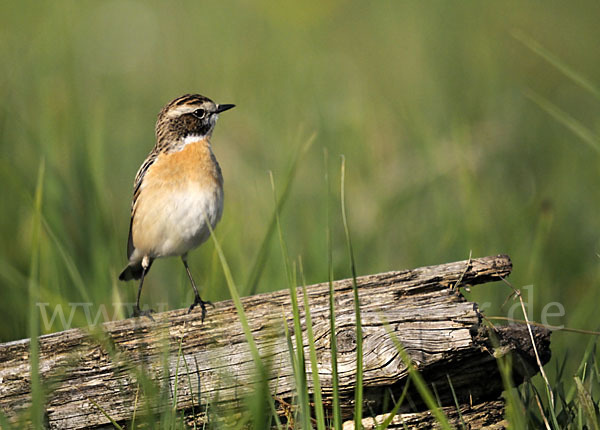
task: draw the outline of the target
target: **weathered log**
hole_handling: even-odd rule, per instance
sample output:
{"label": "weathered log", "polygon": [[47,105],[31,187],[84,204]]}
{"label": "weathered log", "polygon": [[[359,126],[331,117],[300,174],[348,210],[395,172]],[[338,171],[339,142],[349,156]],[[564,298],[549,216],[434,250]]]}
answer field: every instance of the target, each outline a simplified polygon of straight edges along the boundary
{"label": "weathered log", "polygon": [[[443,407],[442,411],[447,418],[450,424],[455,428],[462,428],[484,430],[500,430],[508,427],[508,423],[503,419],[504,409],[504,402],[501,400],[494,400],[475,405],[461,405],[459,414],[456,407]],[[406,428],[415,429],[437,429],[441,427],[433,415],[430,411],[399,414],[393,417],[388,429],[402,429]],[[388,414],[384,414],[371,418],[366,418],[362,420],[362,425],[364,430],[372,430],[388,418]],[[348,421],[344,423],[343,430],[355,430],[355,425],[354,421]]]}
{"label": "weathered log", "polygon": [[[199,313],[176,310],[154,315],[154,322],[145,317],[105,323],[93,329],[74,329],[40,337],[40,373],[48,389],[45,407],[48,426],[52,428],[83,428],[110,424],[104,412],[117,422],[129,421],[137,407],[137,414],[158,412],[165,405],[143,397],[143,374],[167,388],[171,397],[176,385],[177,409],[189,411],[193,408],[198,421],[206,404],[234,407],[252,390],[256,372],[239,319],[231,301],[222,301],[210,310],[203,324]],[[502,390],[494,354],[518,353],[516,378],[528,377],[536,370],[528,334],[512,328],[491,333],[483,324],[476,305],[465,300],[457,288],[501,279],[510,273],[512,265],[508,256],[495,256],[358,278],[363,331],[365,410],[378,412],[385,392],[399,393],[408,373],[387,330],[391,329],[428,382],[435,385],[442,404],[454,404],[448,385],[449,377],[460,403],[474,404],[498,397]],[[285,403],[295,395],[295,383],[283,325],[293,332],[289,289],[242,299],[252,333],[261,355],[270,368],[268,383],[273,397]],[[339,381],[343,411],[348,418],[353,408],[356,357],[355,318],[351,279],[334,282]],[[0,344],[0,409],[12,420],[30,404],[29,339]],[[306,286],[316,344],[319,374],[325,406],[331,405],[331,373],[328,284]],[[549,356],[549,333],[536,327],[536,344],[545,361]],[[301,305],[303,343],[307,349],[304,313]],[[307,367],[308,381],[311,386],[310,366]]]}

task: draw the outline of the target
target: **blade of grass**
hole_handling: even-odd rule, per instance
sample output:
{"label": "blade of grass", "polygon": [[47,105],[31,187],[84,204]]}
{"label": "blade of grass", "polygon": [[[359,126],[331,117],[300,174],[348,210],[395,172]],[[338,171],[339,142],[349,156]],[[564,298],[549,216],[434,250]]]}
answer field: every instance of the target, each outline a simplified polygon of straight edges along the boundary
{"label": "blade of grass", "polygon": [[[190,392],[190,397],[192,409],[193,423],[193,428],[196,429],[196,416],[194,396],[192,383],[191,381],[190,370],[184,354],[183,357],[183,361],[186,372],[187,379],[188,385]],[[200,393],[198,393],[198,405],[200,405]]]}
{"label": "blade of grass", "polygon": [[118,274],[111,268],[111,274],[110,278],[112,283],[112,303],[115,304],[114,315],[114,319],[118,319],[120,320],[126,318],[123,305],[122,307],[116,304],[122,304],[123,300],[121,294],[121,290],[117,284],[118,280]]}
{"label": "blade of grass", "polygon": [[292,273],[288,250],[283,237],[283,233],[280,220],[280,214],[278,206],[278,201],[276,192],[274,179],[272,171],[269,171],[269,177],[273,195],[275,205],[274,214],[275,220],[275,224],[277,229],[280,246],[284,263],[287,280],[289,288],[295,288],[295,283],[292,282]]}
{"label": "blade of grass", "polygon": [[163,377],[158,380],[159,386],[159,396],[154,401],[153,407],[159,410],[158,420],[159,428],[166,430],[175,427],[176,418],[176,414],[170,403],[175,397],[177,385],[173,386],[172,382],[172,378],[177,379],[177,370],[173,373],[170,364],[169,356],[170,352],[170,347],[166,337],[162,335],[159,340],[160,359]]}
{"label": "blade of grass", "polygon": [[331,190],[329,176],[328,151],[324,148],[325,179],[327,191],[326,214],[327,223],[326,226],[326,234],[328,258],[328,274],[329,296],[330,348],[332,373],[333,421],[333,425],[336,430],[342,430],[342,421],[339,390],[339,382],[337,356],[337,339],[335,319],[335,306],[333,280],[334,279],[333,268],[333,257],[331,233],[331,219],[330,210]]}
{"label": "blade of grass", "polygon": [[[72,257],[66,252],[65,248],[62,244],[44,216],[40,213],[40,221],[44,228],[44,230],[50,237],[55,244],[72,280],[84,299],[89,302],[90,301],[85,284],[82,279],[81,275]],[[0,158],[0,165],[2,165],[2,172],[6,173],[8,169],[13,170],[13,166]],[[6,175],[6,177],[17,178],[21,184],[20,188],[26,188],[19,176],[20,175]],[[33,201],[28,193],[24,195],[35,206],[35,196]]]}
{"label": "blade of grass", "polygon": [[0,411],[0,428],[6,430],[10,430],[14,428],[10,423],[4,414],[3,411]]}
{"label": "blade of grass", "polygon": [[600,430],[600,425],[596,413],[594,402],[591,396],[584,386],[581,379],[575,375],[574,379],[577,390],[578,396],[579,401],[583,407],[583,411],[587,419],[589,428],[596,430]]}
{"label": "blade of grass", "polygon": [[256,293],[260,279],[262,275],[268,254],[270,241],[275,231],[277,214],[281,212],[289,196],[296,174],[299,162],[310,148],[315,139],[316,133],[309,137],[305,144],[300,147],[295,156],[287,176],[281,196],[277,202],[274,214],[271,218],[270,222],[260,247],[246,284],[246,291],[248,295],[253,295]]}
{"label": "blade of grass", "polygon": [[283,430],[283,426],[280,419],[276,409],[275,408],[274,402],[270,401],[269,404],[271,411],[273,417],[275,421],[275,425],[278,430]]}
{"label": "blade of grass", "polygon": [[345,197],[345,157],[342,155],[341,168],[341,204],[342,218],[351,267],[356,326],[356,377],[354,421],[360,425],[362,418],[363,380],[363,343],[361,319],[360,306],[357,282],[356,267],[347,218],[346,214]]}
{"label": "blade of grass", "polygon": [[303,297],[307,334],[309,349],[311,369],[313,385],[313,395],[315,412],[317,423],[317,428],[320,430],[326,430],[324,415],[324,412],[322,400],[320,380],[318,370],[318,363],[311,317],[307,293],[306,292],[306,282],[304,276],[302,264],[302,260],[300,259],[299,264],[299,268],[301,276],[303,288]]}
{"label": "blade of grass", "polygon": [[[250,427],[246,426],[240,428],[250,428],[254,429],[267,428],[272,428],[269,424],[271,420],[270,409],[268,404],[273,402],[270,395],[267,380],[265,376],[267,372],[265,371],[263,375],[259,374],[259,379],[255,385],[253,392],[251,396],[247,396],[245,400],[247,405],[247,415],[249,415],[246,419],[250,425]],[[268,366],[264,366],[265,370]]]}
{"label": "blade of grass", "polygon": [[450,377],[447,373],[447,378],[449,386],[450,387],[453,398],[457,412],[461,426],[462,429],[465,430],[466,428],[466,423],[465,423],[461,412],[459,403]]}
{"label": "blade of grass", "polygon": [[[255,389],[255,394],[267,396],[269,390],[265,389],[266,383],[267,373],[262,361],[258,348],[254,339],[238,292],[237,291],[230,268],[220,244],[208,219],[205,216],[205,221],[208,228],[221,264],[227,285],[239,319],[255,365],[255,372],[258,378],[256,382],[258,385]],[[255,414],[253,418],[255,422],[261,418]]]}
{"label": "blade of grass", "polygon": [[[254,391],[251,396],[246,397],[247,412],[252,418],[252,428],[273,428],[273,418],[278,416],[273,415],[274,405],[273,407],[274,398],[271,392],[268,375],[275,375],[273,368],[273,358],[275,354],[273,351],[274,344],[267,344],[262,354],[263,371],[263,375],[258,375],[257,382]],[[274,336],[276,328],[274,324],[269,324],[270,329],[265,327],[262,336]],[[276,393],[278,379],[275,378],[276,385],[274,389]]]}
{"label": "blade of grass", "polygon": [[91,302],[86,286],[74,260],[67,252],[55,233],[46,220],[42,218],[44,229],[54,243],[65,265],[73,283],[77,288],[83,299],[88,302]]}
{"label": "blade of grass", "polygon": [[[298,372],[298,358],[295,352],[292,339],[288,327],[287,321],[284,314],[283,316],[284,328],[284,332],[290,356],[290,360],[292,364],[293,374],[296,379]],[[297,415],[295,412],[293,420],[296,421],[297,419]],[[295,383],[298,385],[298,382]],[[298,394],[295,396],[298,397]]]}
{"label": "blade of grass", "polygon": [[513,30],[511,33],[512,37],[519,41],[533,52],[542,58],[582,88],[591,93],[595,97],[600,99],[600,88],[597,87],[591,82],[582,76],[564,62],[557,56],[545,48],[537,41],[522,31],[520,30]]}
{"label": "blade of grass", "polygon": [[540,374],[545,382],[545,391],[549,404],[549,413],[555,428],[560,428],[557,419],[553,390],[550,384],[540,359],[531,327],[521,292],[517,289],[507,280],[501,277],[502,281],[512,289],[514,294],[519,300],[522,312],[525,320],[534,353]]}
{"label": "blade of grass", "polygon": [[297,297],[297,289],[295,279],[295,269],[293,274],[290,267],[289,256],[283,236],[277,204],[277,199],[274,180],[272,172],[269,172],[270,180],[275,203],[275,217],[279,240],[285,267],[292,307],[294,326],[294,332],[296,343],[296,360],[295,373],[296,385],[301,412],[301,421],[304,428],[308,429],[310,418],[310,409],[306,371],[301,320]]}
{"label": "blade of grass", "polygon": [[[527,428],[526,420],[524,411],[526,411],[516,391],[513,387],[512,366],[512,358],[508,355],[504,355],[502,356],[496,356],[496,359],[501,377],[503,382],[504,390],[504,394],[506,405],[505,412],[505,416],[512,428],[519,429]],[[493,346],[497,348],[499,344],[498,340],[495,337],[491,328],[490,330],[490,335]]]}
{"label": "blade of grass", "polygon": [[177,357],[175,373],[173,393],[172,408],[173,413],[176,413],[177,407],[177,402],[179,374],[180,363],[182,356],[182,350],[183,336],[179,339],[179,343]]}
{"label": "blade of grass", "polygon": [[411,378],[407,379],[399,400],[396,403],[393,409],[389,413],[389,414],[385,420],[377,426],[377,430],[382,430],[386,429],[390,425],[394,418],[397,414],[399,409],[403,403],[408,391],[410,384]]}
{"label": "blade of grass", "polygon": [[111,423],[115,428],[119,430],[123,430],[123,427],[118,424],[104,409],[93,400],[92,399],[88,399],[88,401],[96,407]]}
{"label": "blade of grass", "polygon": [[[202,389],[200,376],[200,372],[198,362],[196,356],[194,356],[195,371],[197,380],[197,391],[198,401],[199,407],[201,404],[200,402],[202,397]],[[206,401],[206,405],[204,409],[206,419],[203,423],[202,429],[206,429],[207,421],[210,421],[210,414],[212,413],[211,404],[211,398],[207,397]]]}
{"label": "blade of grass", "polygon": [[435,398],[422,376],[415,367],[410,357],[405,350],[398,338],[397,338],[388,322],[384,321],[384,325],[397,350],[402,361],[407,368],[409,375],[423,400],[428,408],[439,424],[442,429],[448,430],[452,429],[446,417],[436,402]]}
{"label": "blade of grass", "polygon": [[[599,355],[595,354],[592,356],[594,357],[593,362],[593,367],[596,378],[596,382],[599,383],[600,383],[600,368],[598,365],[598,356]],[[594,350],[596,349],[594,345]]]}
{"label": "blade of grass", "polygon": [[135,429],[135,422],[137,411],[138,402],[139,398],[139,384],[138,384],[134,401],[134,406],[132,418],[130,425],[131,425],[131,429]]}
{"label": "blade of grass", "polygon": [[7,260],[0,258],[0,277],[4,279],[4,285],[8,284],[12,284],[14,286],[23,285],[28,282],[28,277],[20,271],[18,270]]}
{"label": "blade of grass", "polygon": [[32,400],[31,407],[31,417],[33,429],[43,429],[44,402],[39,370],[39,318],[37,306],[40,294],[39,279],[39,256],[41,244],[41,230],[42,208],[45,168],[45,163],[43,158],[39,165],[37,182],[34,199],[32,223],[32,239],[28,287],[29,297],[29,312],[30,360],[31,396]]}
{"label": "blade of grass", "polygon": [[[589,342],[587,346],[579,366],[575,374],[581,377],[584,375],[584,370],[595,348],[596,341],[592,339]],[[568,391],[566,397],[566,402],[570,404],[573,400],[577,392],[577,389],[575,385],[572,385]]]}
{"label": "blade of grass", "polygon": [[205,216],[205,222],[209,229],[211,237],[218,255],[224,274],[227,286],[231,296],[243,329],[246,340],[248,342],[251,354],[255,364],[261,375],[264,375],[262,361],[255,341],[252,334],[239,294],[235,286],[232,274],[220,244],[208,219]]}
{"label": "blade of grass", "polygon": [[[552,428],[547,418],[542,404],[541,397],[538,391],[534,385],[530,383],[525,384],[531,389],[527,391],[533,391],[533,398],[534,398],[544,425],[547,430],[551,430]],[[527,398],[521,394],[521,398],[526,400],[523,403],[527,405],[528,403]]]}
{"label": "blade of grass", "polygon": [[547,113],[577,136],[584,142],[597,151],[600,152],[600,138],[594,133],[580,122],[565,112],[548,100],[530,90],[525,91],[525,95]]}

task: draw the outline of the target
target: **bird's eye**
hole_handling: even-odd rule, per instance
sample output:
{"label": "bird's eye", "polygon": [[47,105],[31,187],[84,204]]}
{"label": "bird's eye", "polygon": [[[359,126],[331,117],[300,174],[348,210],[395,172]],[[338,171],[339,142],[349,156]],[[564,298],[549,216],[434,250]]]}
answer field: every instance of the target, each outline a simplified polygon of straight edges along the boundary
{"label": "bird's eye", "polygon": [[201,119],[205,117],[206,111],[203,109],[195,109],[197,110],[193,111],[193,114],[196,118]]}

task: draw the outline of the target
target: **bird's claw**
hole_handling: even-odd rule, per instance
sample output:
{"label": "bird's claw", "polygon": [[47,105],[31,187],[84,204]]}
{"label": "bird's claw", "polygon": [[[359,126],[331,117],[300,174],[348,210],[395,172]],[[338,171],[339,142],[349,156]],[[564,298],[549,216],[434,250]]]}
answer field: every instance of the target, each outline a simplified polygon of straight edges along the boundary
{"label": "bird's claw", "polygon": [[189,314],[197,305],[200,305],[202,311],[201,318],[201,322],[203,322],[205,318],[206,314],[206,305],[210,305],[214,308],[215,307],[213,303],[209,301],[205,301],[200,298],[200,296],[196,296],[194,301],[190,306],[187,313]]}
{"label": "bird's claw", "polygon": [[138,317],[145,316],[147,317],[154,322],[155,321],[151,314],[155,312],[153,309],[143,310],[143,311],[138,307],[140,306],[134,306],[133,311],[133,317]]}

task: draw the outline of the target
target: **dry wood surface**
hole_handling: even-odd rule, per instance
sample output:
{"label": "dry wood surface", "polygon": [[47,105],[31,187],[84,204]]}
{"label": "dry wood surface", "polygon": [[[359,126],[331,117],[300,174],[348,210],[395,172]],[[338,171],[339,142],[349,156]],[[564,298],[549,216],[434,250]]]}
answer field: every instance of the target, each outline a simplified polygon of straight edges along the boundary
{"label": "dry wood surface", "polygon": [[[93,328],[69,330],[40,337],[40,371],[47,390],[46,418],[49,428],[85,428],[110,424],[102,409],[118,422],[128,422],[137,408],[137,414],[159,412],[160,404],[144,398],[140,382],[144,375],[166,388],[169,396],[177,395],[177,409],[184,410],[191,420],[203,421],[207,405],[235,408],[252,389],[256,371],[232,301],[217,302],[202,324],[199,313],[177,310],[154,314],[154,320],[135,318],[105,323]],[[428,382],[435,384],[442,403],[454,404],[448,386],[449,376],[460,402],[475,404],[498,397],[502,389],[494,354],[518,353],[516,379],[525,377],[537,371],[527,331],[513,326],[490,333],[484,325],[476,305],[464,299],[458,288],[498,280],[509,275],[513,265],[507,256],[500,255],[414,269],[359,277],[358,281],[363,330],[365,411],[377,411],[382,405],[383,393],[400,393],[408,373],[387,330],[391,329]],[[294,334],[289,289],[247,297],[241,300],[261,356],[270,369],[269,386],[282,414],[290,411],[285,409],[296,391],[284,325]],[[355,321],[352,280],[334,281],[339,379],[344,415],[349,418],[353,406],[356,354]],[[0,344],[0,410],[14,421],[30,403],[29,339]],[[316,343],[319,374],[325,407],[331,404],[331,370],[328,283],[306,286]],[[536,344],[546,362],[549,358],[549,333],[535,327]],[[303,305],[300,305],[305,350],[308,355]],[[302,304],[302,287],[296,291]],[[310,365],[307,367],[308,380],[311,385]],[[412,404],[418,406],[418,394]]]}
{"label": "dry wood surface", "polygon": [[[504,409],[504,402],[501,400],[495,400],[473,405],[461,405],[459,414],[456,407],[444,407],[442,410],[451,425],[455,428],[462,428],[484,430],[500,430],[508,427],[508,423],[503,419]],[[395,415],[391,421],[388,429],[439,429],[441,427],[433,415],[430,411],[422,411],[424,412],[408,413]],[[373,430],[388,418],[388,414],[384,414],[371,418],[366,418],[362,420],[362,425],[364,430]],[[354,430],[356,424],[352,421],[348,421],[344,423],[343,430]]]}

